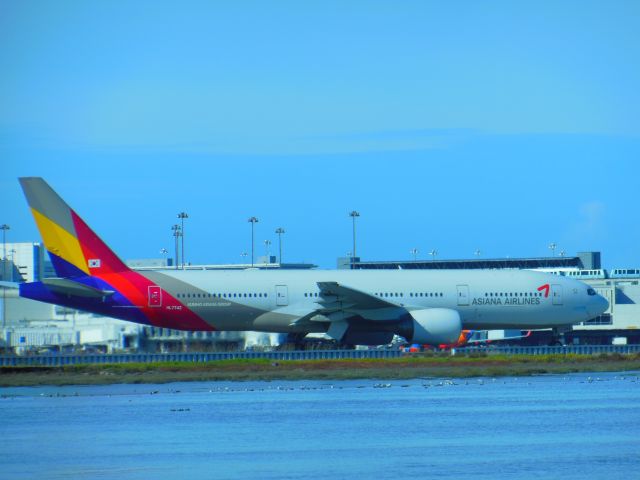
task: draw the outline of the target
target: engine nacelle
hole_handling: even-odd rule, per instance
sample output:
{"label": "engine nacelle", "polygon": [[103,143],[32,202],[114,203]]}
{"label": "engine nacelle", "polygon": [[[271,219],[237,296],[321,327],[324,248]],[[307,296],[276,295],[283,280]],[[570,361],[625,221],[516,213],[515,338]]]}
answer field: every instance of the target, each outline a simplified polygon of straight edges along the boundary
{"label": "engine nacelle", "polygon": [[407,326],[402,334],[411,343],[435,345],[442,344],[453,344],[459,339],[462,328],[461,318],[459,312],[453,309],[439,308],[433,308],[429,309],[416,310],[409,312],[412,319]]}

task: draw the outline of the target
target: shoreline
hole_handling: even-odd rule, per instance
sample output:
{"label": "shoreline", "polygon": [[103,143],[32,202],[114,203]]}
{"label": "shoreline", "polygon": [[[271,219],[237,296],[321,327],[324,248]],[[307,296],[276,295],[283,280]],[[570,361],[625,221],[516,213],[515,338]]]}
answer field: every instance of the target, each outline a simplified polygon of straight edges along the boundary
{"label": "shoreline", "polygon": [[39,386],[133,384],[155,384],[194,381],[260,381],[283,380],[337,380],[370,379],[391,380],[421,378],[458,378],[520,376],[587,372],[628,371],[640,371],[640,354],[601,354],[597,355],[549,355],[533,356],[525,355],[503,356],[413,356],[394,359],[273,361],[263,359],[243,360],[230,360],[198,363],[188,362],[137,363],[125,364],[79,365],[59,367],[0,367],[0,387]]}

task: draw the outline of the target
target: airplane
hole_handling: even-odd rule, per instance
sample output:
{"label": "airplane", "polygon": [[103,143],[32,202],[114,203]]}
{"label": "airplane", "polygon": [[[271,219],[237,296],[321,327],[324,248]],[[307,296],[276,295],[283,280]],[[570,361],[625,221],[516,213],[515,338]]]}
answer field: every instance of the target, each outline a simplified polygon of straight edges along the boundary
{"label": "airplane", "polygon": [[463,329],[458,337],[454,342],[448,343],[443,343],[436,345],[432,345],[426,344],[422,345],[414,343],[412,344],[401,344],[401,350],[403,351],[412,353],[433,348],[437,348],[443,350],[451,349],[467,345],[471,343],[482,343],[487,341],[485,340],[470,340],[476,332],[480,333],[482,331]]}
{"label": "airplane", "polygon": [[457,343],[465,329],[562,329],[598,316],[608,308],[608,301],[587,285],[575,279],[538,272],[521,270],[266,270],[252,269],[218,271],[170,269],[155,271],[135,271],[128,267],[112,251],[41,177],[26,177],[19,180],[57,276],[18,285],[22,297],[157,327],[191,331],[253,331],[285,333],[300,337],[312,333],[323,333],[344,344],[377,345],[388,344],[396,334],[412,343],[436,345]]}
{"label": "airplane", "polygon": [[[460,335],[456,341],[452,343],[435,345],[403,344],[401,348],[405,351],[410,352],[416,352],[437,347],[439,350],[447,350],[460,347],[491,343],[497,341],[513,340],[525,338],[531,336],[532,332],[530,329],[523,334],[517,335],[503,336],[492,338],[490,330],[469,330],[463,329]],[[499,332],[504,332],[504,330],[500,330]]]}

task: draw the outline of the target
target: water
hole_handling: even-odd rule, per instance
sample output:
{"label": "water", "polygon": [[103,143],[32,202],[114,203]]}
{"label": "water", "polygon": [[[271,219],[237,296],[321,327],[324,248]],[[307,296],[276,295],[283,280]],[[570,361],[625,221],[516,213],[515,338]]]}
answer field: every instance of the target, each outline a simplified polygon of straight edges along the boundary
{"label": "water", "polygon": [[640,380],[637,373],[599,374],[460,380],[301,382],[217,382],[134,385],[4,388],[0,400],[0,478],[120,478],[124,479],[203,478],[245,479],[390,478],[437,477],[447,479],[561,478],[565,479],[640,478]]}

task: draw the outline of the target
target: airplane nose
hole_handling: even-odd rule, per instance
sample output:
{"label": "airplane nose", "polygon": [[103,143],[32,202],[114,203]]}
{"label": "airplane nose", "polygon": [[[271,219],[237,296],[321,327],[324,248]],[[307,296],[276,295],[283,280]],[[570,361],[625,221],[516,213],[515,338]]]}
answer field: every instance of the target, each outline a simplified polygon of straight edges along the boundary
{"label": "airplane nose", "polygon": [[601,303],[601,306],[602,312],[606,311],[609,307],[609,301],[603,296],[599,295],[599,299]]}
{"label": "airplane nose", "polygon": [[609,307],[609,302],[604,296],[597,294],[593,300],[590,308],[589,309],[590,314],[596,316],[600,315],[606,311]]}

